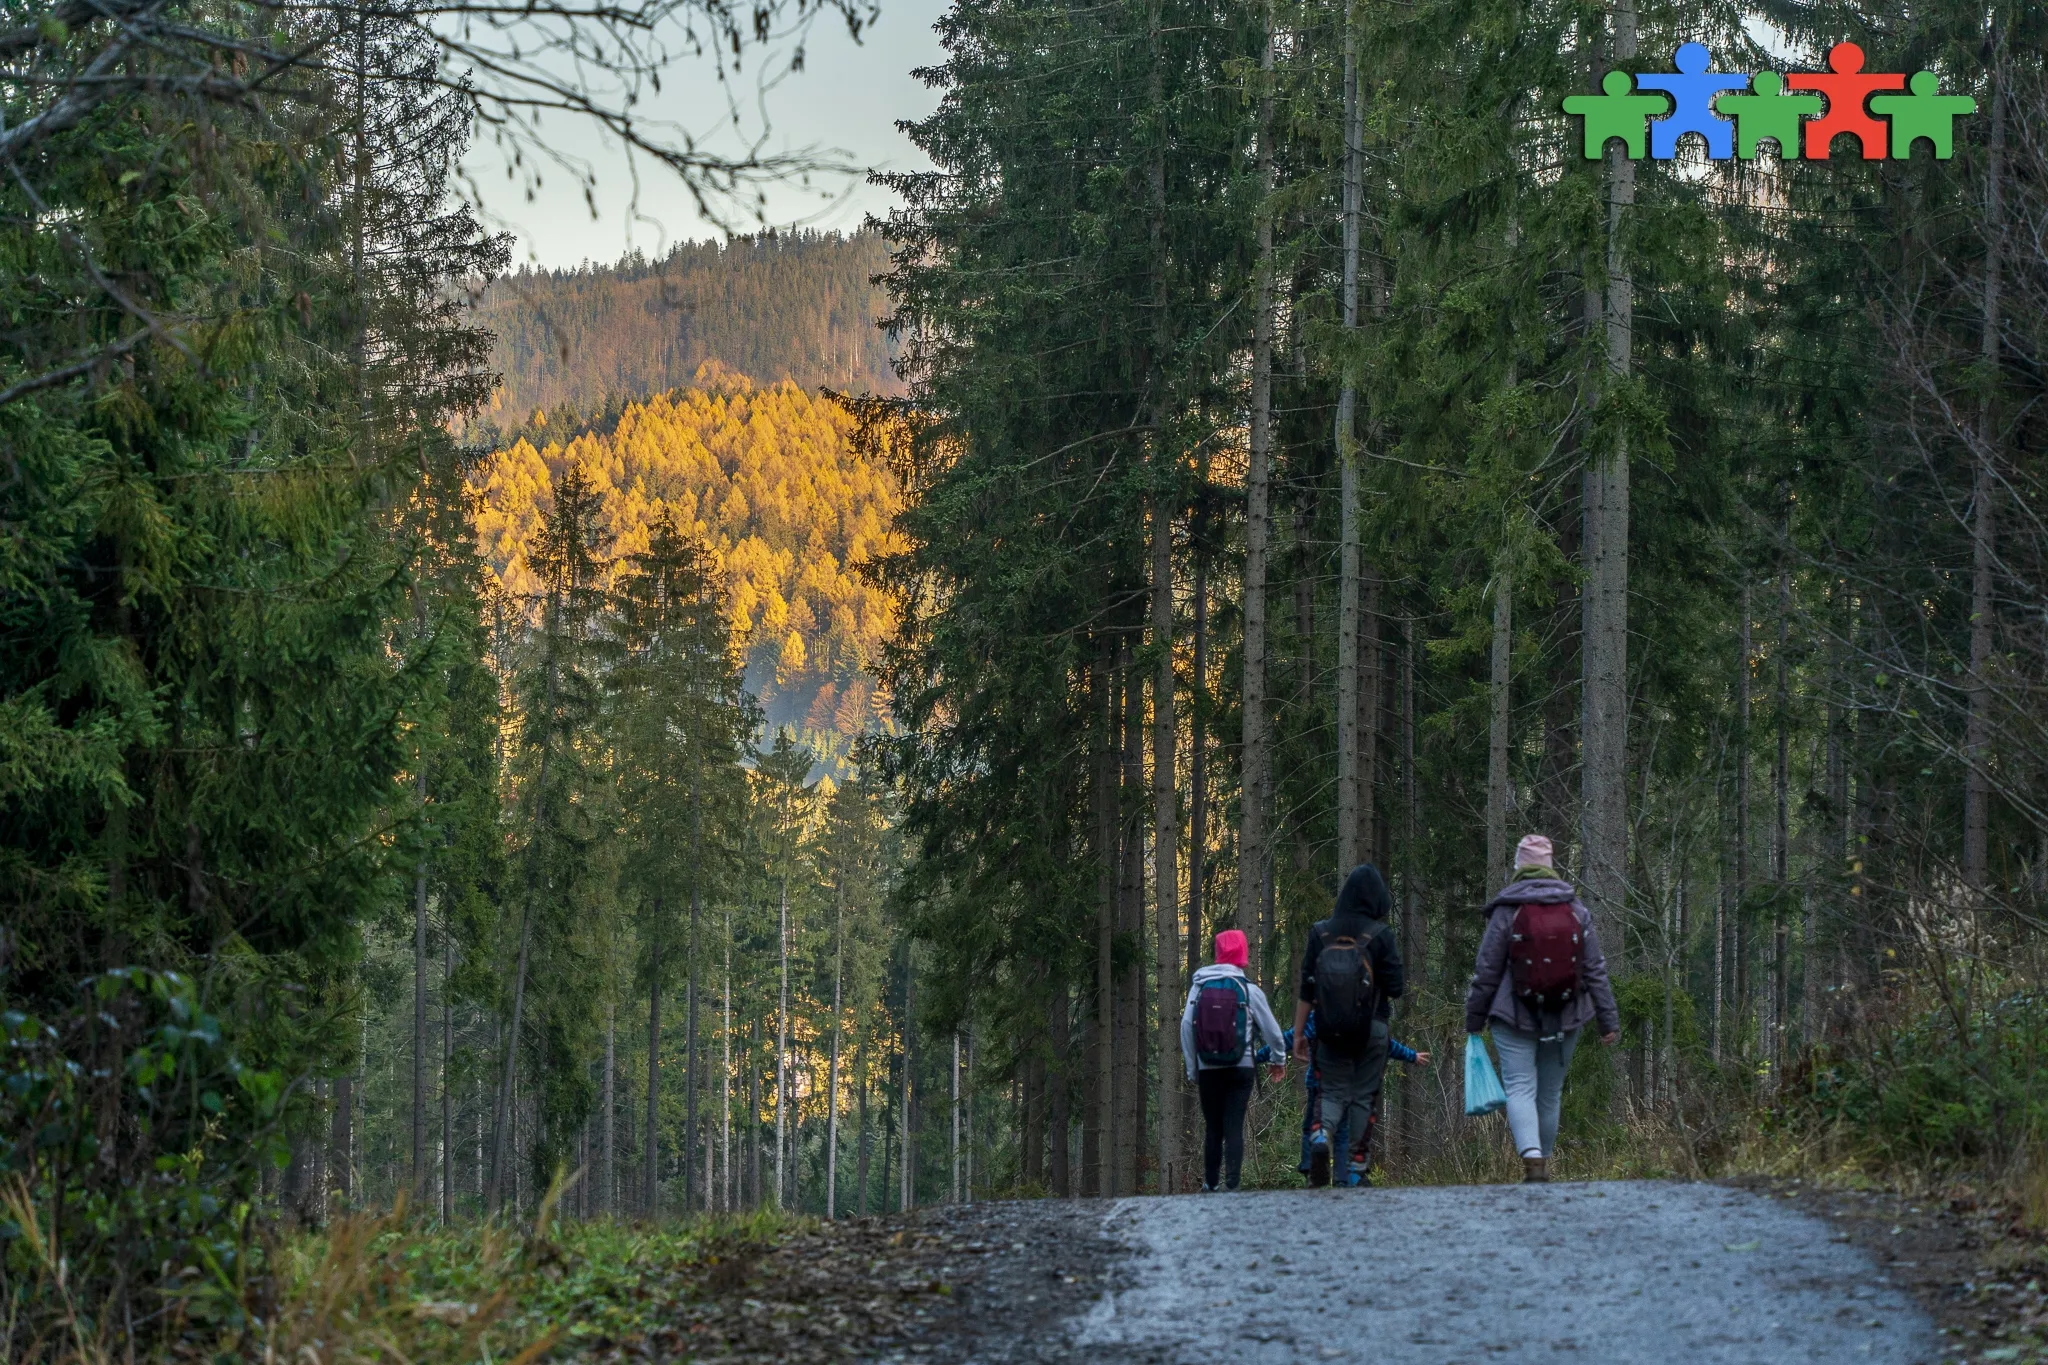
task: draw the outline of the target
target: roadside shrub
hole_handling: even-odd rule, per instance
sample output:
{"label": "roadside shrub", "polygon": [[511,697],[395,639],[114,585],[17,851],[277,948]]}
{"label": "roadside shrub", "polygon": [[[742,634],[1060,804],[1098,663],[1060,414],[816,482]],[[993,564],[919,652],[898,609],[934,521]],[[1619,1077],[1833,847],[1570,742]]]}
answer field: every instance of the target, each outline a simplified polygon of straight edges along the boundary
{"label": "roadside shrub", "polygon": [[180,973],[132,967],[100,973],[80,984],[77,1008],[49,1020],[17,1010],[0,1011],[0,1358],[12,1362],[93,1361],[118,1352],[140,1358],[185,1336],[208,1340],[239,1325],[252,1256],[252,1212],[263,1167],[286,1156],[278,1128],[287,1092],[280,1073],[246,1065],[237,1055],[221,1016],[205,1007],[193,979]]}
{"label": "roadside shrub", "polygon": [[2044,1065],[2048,1065],[2048,994],[2021,988],[1977,1006],[1941,1005],[1913,1014],[1902,1027],[1873,1027],[1855,1040],[1818,1051],[1808,1071],[1805,1100],[1808,1121],[1831,1127],[1877,1161],[1949,1167],[2005,1165],[2048,1130],[2048,1085],[2043,1085]]}

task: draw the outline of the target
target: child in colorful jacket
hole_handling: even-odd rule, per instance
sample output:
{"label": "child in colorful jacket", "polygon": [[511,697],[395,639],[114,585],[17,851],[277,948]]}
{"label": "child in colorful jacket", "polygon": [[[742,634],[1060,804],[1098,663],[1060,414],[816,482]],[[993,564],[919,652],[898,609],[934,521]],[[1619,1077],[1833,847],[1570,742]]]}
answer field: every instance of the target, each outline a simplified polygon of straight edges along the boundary
{"label": "child in colorful jacket", "polygon": [[[1302,1128],[1301,1158],[1297,1170],[1305,1176],[1309,1173],[1314,1149],[1324,1137],[1320,1121],[1320,1080],[1312,1059],[1305,1074],[1306,1100]],[[1428,1051],[1418,1051],[1397,1040],[1389,1038],[1389,1060],[1424,1066],[1431,1065]],[[1367,1182],[1372,1131],[1377,1121],[1376,1113],[1369,1121],[1367,1139],[1361,1148],[1369,1155],[1366,1163],[1353,1163],[1347,1177],[1339,1183],[1356,1186]],[[1316,1035],[1316,1014],[1310,1010],[1304,1028],[1307,1038],[1313,1042]],[[1348,1131],[1340,1130],[1331,1151],[1344,1151]],[[1290,1051],[1294,1040],[1291,1028],[1285,1035]]]}

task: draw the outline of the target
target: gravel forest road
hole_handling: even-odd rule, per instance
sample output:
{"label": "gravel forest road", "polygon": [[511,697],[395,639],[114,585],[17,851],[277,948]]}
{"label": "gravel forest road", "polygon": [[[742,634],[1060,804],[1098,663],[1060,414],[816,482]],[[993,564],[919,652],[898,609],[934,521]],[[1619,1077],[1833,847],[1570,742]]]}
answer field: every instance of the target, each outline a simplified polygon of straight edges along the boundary
{"label": "gravel forest road", "polygon": [[[1010,1272],[989,1275],[959,1308],[976,1325],[970,1340],[943,1330],[897,1359],[973,1362],[1087,1362],[1091,1365],[1254,1365],[1339,1360],[1391,1365],[1544,1360],[1589,1365],[1775,1365],[1779,1362],[1872,1362],[1933,1365],[1942,1354],[1934,1323],[1865,1252],[1824,1221],[1753,1192],[1723,1185],[1645,1182],[1273,1192],[980,1207],[1008,1227],[1057,1222],[1040,1230],[1085,1276],[1047,1275],[1042,1240]],[[1096,1288],[1092,1301],[1041,1290],[1077,1279]]]}

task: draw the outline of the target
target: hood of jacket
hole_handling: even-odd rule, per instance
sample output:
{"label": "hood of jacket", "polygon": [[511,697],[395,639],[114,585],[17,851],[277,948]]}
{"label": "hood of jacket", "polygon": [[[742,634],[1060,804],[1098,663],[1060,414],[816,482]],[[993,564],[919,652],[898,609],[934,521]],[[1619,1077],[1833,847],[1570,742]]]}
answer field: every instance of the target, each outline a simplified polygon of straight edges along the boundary
{"label": "hood of jacket", "polygon": [[1487,908],[1489,915],[1495,905],[1510,904],[1569,902],[1576,898],[1576,891],[1572,884],[1556,877],[1531,877],[1510,883],[1497,894]]}
{"label": "hood of jacket", "polygon": [[1358,918],[1383,921],[1389,918],[1391,906],[1389,891],[1381,872],[1374,864],[1366,863],[1353,868],[1337,895],[1332,919]]}
{"label": "hood of jacket", "polygon": [[1232,977],[1245,978],[1244,970],[1234,964],[1212,963],[1197,969],[1190,978],[1191,986],[1198,986],[1206,982],[1223,977]]}

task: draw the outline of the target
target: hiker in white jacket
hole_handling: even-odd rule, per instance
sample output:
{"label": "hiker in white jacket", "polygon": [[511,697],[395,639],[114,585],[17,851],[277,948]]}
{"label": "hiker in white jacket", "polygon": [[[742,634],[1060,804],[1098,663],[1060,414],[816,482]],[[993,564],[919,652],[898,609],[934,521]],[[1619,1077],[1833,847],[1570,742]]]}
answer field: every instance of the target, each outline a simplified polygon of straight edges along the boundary
{"label": "hiker in white jacket", "polygon": [[1180,1027],[1181,1046],[1189,1079],[1197,1084],[1204,1121],[1204,1191],[1218,1189],[1219,1167],[1225,1190],[1238,1189],[1243,1156],[1245,1115],[1252,1090],[1256,1060],[1252,1037],[1254,1025],[1264,1037],[1273,1055],[1272,1076],[1276,1081],[1283,1075],[1288,1046],[1262,989],[1247,978],[1248,943],[1242,931],[1227,930],[1215,936],[1215,962],[1194,972]]}

